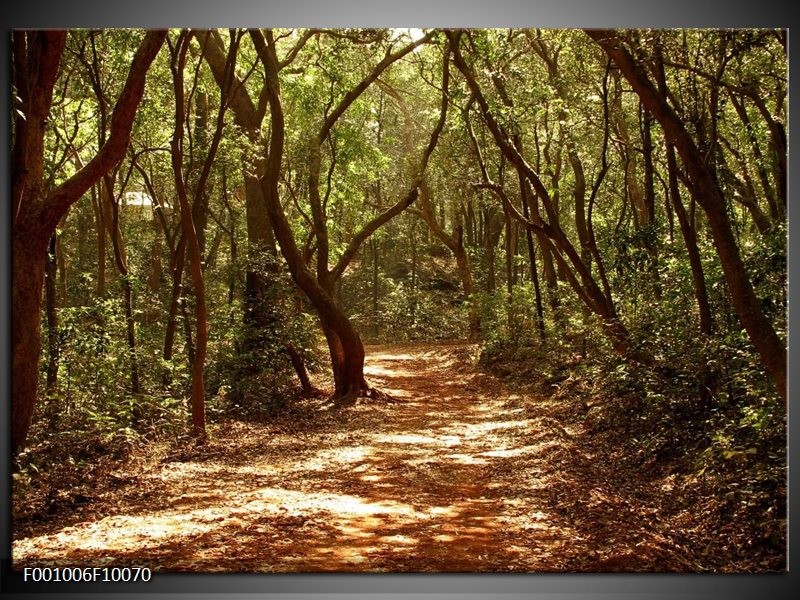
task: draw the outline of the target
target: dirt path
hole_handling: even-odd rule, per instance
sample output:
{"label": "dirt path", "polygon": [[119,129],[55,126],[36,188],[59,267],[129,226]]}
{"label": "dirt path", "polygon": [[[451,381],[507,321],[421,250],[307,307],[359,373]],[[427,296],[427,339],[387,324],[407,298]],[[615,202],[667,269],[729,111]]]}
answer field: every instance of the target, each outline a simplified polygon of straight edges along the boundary
{"label": "dirt path", "polygon": [[228,422],[214,430],[211,444],[200,450],[165,457],[137,473],[112,473],[109,488],[97,491],[73,512],[44,523],[30,523],[17,528],[13,551],[16,566],[55,561],[73,564],[136,564],[167,571],[388,571],[395,572],[645,570],[682,570],[674,542],[659,535],[654,510],[648,510],[642,491],[608,479],[607,466],[581,449],[582,423],[558,419],[558,407],[512,394],[498,379],[473,369],[471,346],[368,346],[368,379],[398,401],[393,403],[365,401],[344,411],[323,411],[319,400],[306,408],[302,425]]}

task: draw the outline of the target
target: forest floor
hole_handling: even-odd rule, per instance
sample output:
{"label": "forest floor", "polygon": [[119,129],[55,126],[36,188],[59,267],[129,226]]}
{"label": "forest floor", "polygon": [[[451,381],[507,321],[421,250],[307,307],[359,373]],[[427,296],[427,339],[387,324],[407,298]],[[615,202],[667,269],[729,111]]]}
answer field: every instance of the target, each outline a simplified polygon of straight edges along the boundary
{"label": "forest floor", "polygon": [[692,502],[677,502],[671,480],[621,468],[585,427],[582,411],[565,401],[531,396],[474,367],[478,347],[463,344],[421,345],[368,346],[367,379],[395,401],[363,399],[345,410],[332,409],[322,397],[304,402],[281,419],[268,422],[226,420],[212,426],[209,444],[141,455],[77,493],[74,489],[51,514],[21,516],[14,521],[13,557],[16,568],[35,564],[138,565],[161,571],[238,572],[476,572],[681,571],[714,570],[690,531]]}

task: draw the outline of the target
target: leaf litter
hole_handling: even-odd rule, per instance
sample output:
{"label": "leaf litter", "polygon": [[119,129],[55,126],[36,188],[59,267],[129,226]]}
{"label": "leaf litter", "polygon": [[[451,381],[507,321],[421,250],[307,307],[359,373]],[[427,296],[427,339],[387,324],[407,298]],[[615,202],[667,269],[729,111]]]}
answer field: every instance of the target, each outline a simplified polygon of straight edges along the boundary
{"label": "leaf litter", "polygon": [[583,425],[583,412],[564,398],[554,399],[516,389],[476,367],[477,346],[464,344],[368,345],[366,378],[392,400],[362,398],[354,406],[334,411],[321,397],[298,402],[286,414],[268,422],[225,420],[212,425],[207,445],[142,448],[131,459],[95,476],[90,490],[73,481],[53,496],[62,499],[44,509],[24,511],[25,494],[14,493],[13,550],[14,569],[37,565],[136,565],[169,572],[641,572],[750,571],[781,570],[785,557],[731,536],[731,525],[707,517],[720,514],[720,498],[702,485],[677,484],[673,476],[655,477],[618,460],[619,444],[609,433],[597,434]]}

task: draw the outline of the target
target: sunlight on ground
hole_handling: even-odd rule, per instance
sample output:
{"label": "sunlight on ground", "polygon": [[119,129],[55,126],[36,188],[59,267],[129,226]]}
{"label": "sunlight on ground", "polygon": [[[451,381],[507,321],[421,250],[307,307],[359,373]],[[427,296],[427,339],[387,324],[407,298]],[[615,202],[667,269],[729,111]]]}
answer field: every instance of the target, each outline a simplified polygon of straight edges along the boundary
{"label": "sunlight on ground", "polygon": [[[416,400],[383,405],[366,398],[347,414],[350,427],[299,436],[293,433],[257,434],[258,426],[242,426],[241,436],[251,436],[239,448],[246,448],[231,464],[226,453],[186,462],[166,462],[140,478],[143,485],[161,494],[153,505],[121,503],[117,509],[139,514],[119,514],[66,527],[59,532],[14,541],[14,560],[104,560],[109,557],[158,555],[190,569],[235,570],[241,551],[249,554],[249,570],[274,571],[392,570],[392,565],[430,569],[447,564],[461,571],[514,563],[518,570],[542,564],[542,556],[570,543],[574,530],[540,509],[530,496],[553,485],[553,477],[535,458],[564,443],[551,432],[497,395],[496,383],[486,384],[483,377],[455,377],[442,366],[460,362],[453,357],[432,352],[424,354],[380,352],[369,356],[367,375],[381,379],[376,385],[393,396]],[[600,488],[592,490],[591,503],[608,502]],[[509,486],[509,472],[524,487]]]}
{"label": "sunlight on ground", "polygon": [[538,451],[538,447],[535,445],[529,446],[516,448],[500,449],[493,450],[480,453],[480,456],[504,458],[519,456]]}
{"label": "sunlight on ground", "polygon": [[445,436],[433,437],[416,434],[376,434],[372,436],[377,443],[390,444],[422,444],[448,447],[458,445],[462,442],[458,436]]}
{"label": "sunlight on ground", "polygon": [[457,463],[462,464],[474,465],[477,464],[488,464],[489,461],[477,457],[470,454],[448,454],[443,457]]}

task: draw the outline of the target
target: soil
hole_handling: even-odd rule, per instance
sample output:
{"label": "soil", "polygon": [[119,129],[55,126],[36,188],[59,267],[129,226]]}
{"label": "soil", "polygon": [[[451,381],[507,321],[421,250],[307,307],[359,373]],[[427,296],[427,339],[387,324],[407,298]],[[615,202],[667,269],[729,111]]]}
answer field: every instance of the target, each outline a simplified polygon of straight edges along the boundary
{"label": "soil", "polygon": [[209,444],[139,458],[105,475],[101,483],[64,497],[63,505],[46,514],[15,518],[13,550],[14,568],[45,564],[146,566],[159,571],[226,572],[483,572],[702,571],[711,567],[677,524],[687,516],[675,513],[667,520],[663,508],[672,493],[665,481],[620,470],[593,443],[580,409],[558,400],[512,391],[501,380],[474,367],[478,348],[467,344],[367,346],[367,380],[390,397],[360,399],[356,405],[340,410],[321,397],[301,403],[286,418],[268,422],[224,421],[211,426]]}

